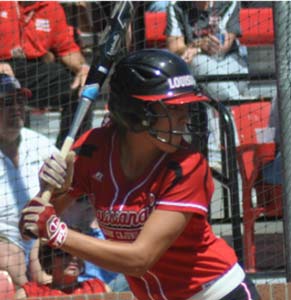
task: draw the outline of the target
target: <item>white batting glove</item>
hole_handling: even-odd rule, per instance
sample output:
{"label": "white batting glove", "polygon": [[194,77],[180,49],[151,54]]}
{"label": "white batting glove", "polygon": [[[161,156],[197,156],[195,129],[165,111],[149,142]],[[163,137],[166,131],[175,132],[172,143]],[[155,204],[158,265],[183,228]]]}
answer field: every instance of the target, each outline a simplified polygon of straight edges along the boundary
{"label": "white batting glove", "polygon": [[43,191],[45,187],[47,185],[53,186],[54,190],[53,196],[59,196],[66,193],[69,189],[71,185],[73,177],[75,152],[70,151],[65,160],[61,155],[57,153],[52,154],[52,156],[44,161],[44,163],[39,173],[40,185]]}
{"label": "white batting glove", "polygon": [[32,237],[37,238],[37,237],[41,238],[42,242],[46,243],[50,246],[54,248],[60,248],[66,240],[68,230],[67,225],[63,222],[57,217],[56,212],[54,208],[50,203],[45,203],[40,197],[36,197],[29,201],[28,205],[22,210],[19,226],[20,232],[22,236],[25,240],[31,239]]}

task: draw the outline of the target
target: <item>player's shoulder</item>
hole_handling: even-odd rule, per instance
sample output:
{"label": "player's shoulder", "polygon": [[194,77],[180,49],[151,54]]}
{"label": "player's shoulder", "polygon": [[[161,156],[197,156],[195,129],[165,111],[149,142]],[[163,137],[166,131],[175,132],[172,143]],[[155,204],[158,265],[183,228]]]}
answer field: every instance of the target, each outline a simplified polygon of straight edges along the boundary
{"label": "player's shoulder", "polygon": [[100,140],[105,140],[109,139],[112,135],[113,130],[112,129],[111,127],[96,127],[98,128],[94,128],[87,131],[83,134],[81,136],[76,142],[76,144],[96,144],[100,143]]}
{"label": "player's shoulder", "polygon": [[112,128],[110,127],[99,127],[90,130],[84,133],[74,144],[73,149],[78,155],[82,155],[83,154],[87,157],[86,153],[91,155],[94,152],[108,144],[111,138],[112,134]]}
{"label": "player's shoulder", "polygon": [[179,150],[169,156],[167,166],[168,164],[168,168],[172,169],[176,167],[178,167],[183,171],[183,175],[187,175],[189,173],[199,169],[199,170],[203,169],[205,170],[209,168],[208,163],[204,155],[199,152],[193,152],[189,150]]}

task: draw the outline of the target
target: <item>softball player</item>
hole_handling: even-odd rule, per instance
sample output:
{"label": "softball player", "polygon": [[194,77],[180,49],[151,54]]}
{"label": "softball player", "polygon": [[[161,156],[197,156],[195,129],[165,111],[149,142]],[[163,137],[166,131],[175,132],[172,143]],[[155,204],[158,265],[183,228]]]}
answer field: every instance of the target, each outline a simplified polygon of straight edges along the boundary
{"label": "softball player", "polygon": [[[189,108],[193,103],[209,100],[197,91],[195,81],[186,64],[181,58],[167,51],[147,49],[130,54],[118,63],[111,78],[109,103],[110,121],[106,126],[88,131],[74,145],[73,150],[65,161],[59,155],[54,155],[46,161],[40,172],[40,179],[43,185],[48,184],[55,188],[52,204],[46,204],[39,196],[32,199],[22,213],[20,228],[24,237],[28,238],[27,230],[44,239],[52,247],[59,248],[109,270],[124,273],[136,298],[140,300],[183,300],[187,299],[198,300],[257,300],[259,297],[254,286],[238,263],[233,249],[222,239],[215,236],[207,219],[208,209],[214,188],[211,172],[203,155],[192,150],[185,137],[190,134],[195,136],[194,127],[189,122]],[[108,240],[99,240],[71,230],[58,217],[61,211],[75,199],[84,194],[92,195],[99,225]]]}

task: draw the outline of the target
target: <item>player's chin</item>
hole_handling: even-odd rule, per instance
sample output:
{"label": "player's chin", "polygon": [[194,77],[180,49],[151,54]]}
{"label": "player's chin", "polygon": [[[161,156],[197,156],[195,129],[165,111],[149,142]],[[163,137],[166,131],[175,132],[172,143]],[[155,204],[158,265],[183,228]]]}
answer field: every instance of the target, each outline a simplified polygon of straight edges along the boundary
{"label": "player's chin", "polygon": [[167,153],[173,153],[177,151],[177,150],[181,148],[182,137],[177,136],[171,139],[168,139],[166,142],[162,143],[161,148],[161,150]]}

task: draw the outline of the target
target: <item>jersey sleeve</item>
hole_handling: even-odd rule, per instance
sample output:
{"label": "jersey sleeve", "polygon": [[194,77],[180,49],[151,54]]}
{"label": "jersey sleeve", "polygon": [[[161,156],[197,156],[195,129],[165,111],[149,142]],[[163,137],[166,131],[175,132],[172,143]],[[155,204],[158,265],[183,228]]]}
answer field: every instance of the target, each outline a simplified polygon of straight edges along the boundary
{"label": "jersey sleeve", "polygon": [[168,164],[168,170],[165,176],[162,186],[163,186],[156,200],[156,208],[160,209],[185,212],[194,212],[203,216],[207,215],[210,202],[214,188],[212,176],[210,169],[206,160],[202,155],[197,153],[187,157],[187,159],[170,161]]}
{"label": "jersey sleeve", "polygon": [[56,2],[51,2],[51,12],[54,16],[53,21],[52,41],[51,46],[53,51],[59,56],[64,56],[70,53],[77,52],[81,50],[74,40],[74,35],[73,28],[67,24],[65,13],[63,8],[60,4]]}

